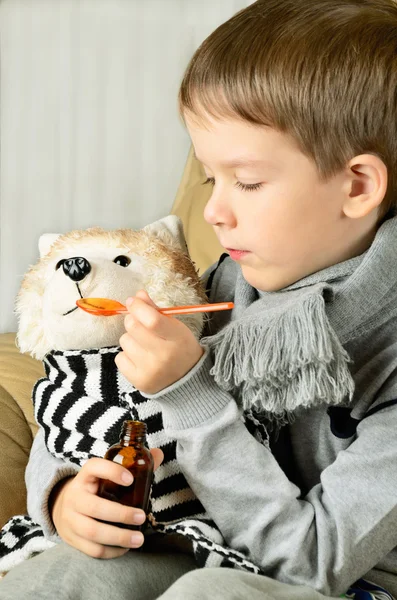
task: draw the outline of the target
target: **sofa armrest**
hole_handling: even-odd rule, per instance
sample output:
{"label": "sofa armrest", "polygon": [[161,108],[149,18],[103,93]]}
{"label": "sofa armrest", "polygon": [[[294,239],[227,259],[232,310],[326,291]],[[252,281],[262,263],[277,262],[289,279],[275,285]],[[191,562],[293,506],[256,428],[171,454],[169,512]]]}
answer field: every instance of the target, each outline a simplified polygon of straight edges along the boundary
{"label": "sofa armrest", "polygon": [[0,428],[0,527],[12,516],[18,514],[26,514],[26,490],[24,480],[24,474],[33,438],[31,431],[22,412],[11,395],[6,392],[3,387],[0,387],[0,409],[1,413]]}
{"label": "sofa armrest", "polygon": [[13,514],[26,514],[26,491],[24,479],[24,474],[29,455],[32,442],[37,429],[34,419],[31,398],[31,392],[34,384],[44,373],[42,363],[20,353],[15,344],[15,334],[0,334],[0,480],[0,528]]}

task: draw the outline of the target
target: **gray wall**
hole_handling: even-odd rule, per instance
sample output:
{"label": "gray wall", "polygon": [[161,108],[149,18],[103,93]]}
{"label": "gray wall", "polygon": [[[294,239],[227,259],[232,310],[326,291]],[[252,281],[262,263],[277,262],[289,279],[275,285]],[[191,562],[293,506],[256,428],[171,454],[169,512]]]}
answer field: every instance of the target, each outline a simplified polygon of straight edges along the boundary
{"label": "gray wall", "polygon": [[16,330],[13,307],[22,276],[38,256],[37,243],[42,232],[61,232],[97,225],[107,228],[126,227],[138,228],[167,214],[173,202],[189,147],[189,139],[178,118],[176,103],[177,91],[184,68],[196,47],[215,27],[249,2],[245,0],[0,0],[0,332]]}

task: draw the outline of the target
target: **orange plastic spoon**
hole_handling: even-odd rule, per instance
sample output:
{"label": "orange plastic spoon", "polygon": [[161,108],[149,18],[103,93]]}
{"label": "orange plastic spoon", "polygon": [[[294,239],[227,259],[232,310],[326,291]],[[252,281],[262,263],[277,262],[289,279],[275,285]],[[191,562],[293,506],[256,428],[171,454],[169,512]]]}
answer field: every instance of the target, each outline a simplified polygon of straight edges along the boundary
{"label": "orange plastic spoon", "polygon": [[[75,302],[78,307],[91,314],[99,316],[111,316],[128,312],[126,306],[115,300],[103,298],[81,298]],[[223,302],[221,303],[180,306],[157,309],[163,314],[168,315],[187,314],[201,312],[209,312],[227,310],[231,310],[234,306],[234,302]]]}

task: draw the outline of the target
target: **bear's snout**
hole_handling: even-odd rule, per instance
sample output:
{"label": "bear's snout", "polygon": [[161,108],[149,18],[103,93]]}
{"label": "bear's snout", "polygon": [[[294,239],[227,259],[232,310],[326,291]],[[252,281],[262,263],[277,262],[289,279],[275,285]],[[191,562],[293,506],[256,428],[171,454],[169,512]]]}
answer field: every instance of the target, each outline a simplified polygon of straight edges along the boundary
{"label": "bear's snout", "polygon": [[62,267],[63,271],[72,281],[77,282],[82,280],[89,274],[91,270],[91,266],[89,262],[83,257],[71,257],[73,258],[65,259],[62,263]]}

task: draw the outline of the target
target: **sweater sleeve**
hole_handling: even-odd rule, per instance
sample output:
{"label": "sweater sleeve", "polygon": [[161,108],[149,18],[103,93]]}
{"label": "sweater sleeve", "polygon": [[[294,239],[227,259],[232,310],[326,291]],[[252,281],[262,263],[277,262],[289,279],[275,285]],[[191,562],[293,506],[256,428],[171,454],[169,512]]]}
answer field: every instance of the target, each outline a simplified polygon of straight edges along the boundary
{"label": "sweater sleeve", "polygon": [[51,492],[58,482],[68,477],[73,476],[79,471],[79,466],[54,457],[47,450],[45,443],[43,430],[40,428],[34,440],[25,474],[25,480],[27,488],[27,499],[28,513],[31,518],[42,527],[45,537],[55,542],[60,541],[50,515],[48,504]]}
{"label": "sweater sleeve", "polygon": [[218,388],[209,372],[213,363],[207,352],[193,370],[178,382],[154,396],[162,406],[165,428],[177,441],[177,458],[190,485],[219,528],[229,546],[243,552],[268,575],[280,581],[298,585],[307,585],[326,595],[340,595],[357,579],[365,574],[397,545],[397,478],[395,472],[397,457],[397,407],[389,406],[362,420],[357,431],[357,438],[346,450],[339,452],[335,461],[321,473],[321,481],[303,498],[298,487],[289,481],[269,449],[257,441],[246,429],[237,405],[232,396]]}

